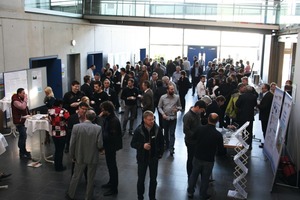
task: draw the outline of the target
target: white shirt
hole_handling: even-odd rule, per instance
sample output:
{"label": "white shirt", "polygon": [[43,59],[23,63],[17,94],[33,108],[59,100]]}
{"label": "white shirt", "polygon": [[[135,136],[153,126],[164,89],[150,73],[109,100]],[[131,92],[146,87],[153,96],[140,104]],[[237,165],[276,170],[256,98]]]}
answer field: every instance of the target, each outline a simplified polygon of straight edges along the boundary
{"label": "white shirt", "polygon": [[190,61],[186,60],[184,61],[183,62],[184,70],[189,71],[190,69],[190,65],[191,67]]}
{"label": "white shirt", "polygon": [[200,98],[206,95],[206,88],[203,82],[202,81],[198,81],[200,82],[197,84],[197,93],[199,97]]}
{"label": "white shirt", "polygon": [[86,71],[86,75],[89,75],[92,81],[93,79],[94,81],[94,73],[92,69],[90,68]]}

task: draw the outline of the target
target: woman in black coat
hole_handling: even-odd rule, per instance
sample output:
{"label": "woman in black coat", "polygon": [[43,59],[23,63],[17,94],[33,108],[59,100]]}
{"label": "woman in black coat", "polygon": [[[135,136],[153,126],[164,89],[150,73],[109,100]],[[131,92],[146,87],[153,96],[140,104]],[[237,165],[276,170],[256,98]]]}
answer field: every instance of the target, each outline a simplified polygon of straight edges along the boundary
{"label": "woman in black coat", "polygon": [[179,93],[180,100],[182,107],[183,110],[185,110],[185,97],[188,91],[191,87],[191,84],[189,80],[186,76],[186,72],[183,70],[179,73],[181,73],[181,76],[177,83],[177,85]]}

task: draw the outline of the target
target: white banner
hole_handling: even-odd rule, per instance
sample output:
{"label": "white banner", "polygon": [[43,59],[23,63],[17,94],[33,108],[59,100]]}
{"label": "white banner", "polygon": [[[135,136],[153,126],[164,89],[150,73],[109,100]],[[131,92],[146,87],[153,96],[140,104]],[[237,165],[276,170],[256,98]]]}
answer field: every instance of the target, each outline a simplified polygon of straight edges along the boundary
{"label": "white banner", "polygon": [[264,152],[270,161],[272,169],[274,174],[276,174],[277,168],[278,163],[279,153],[276,147],[276,142],[279,126],[280,113],[281,111],[283,100],[284,93],[281,89],[277,87],[274,94],[272,105],[268,122],[264,145]]}

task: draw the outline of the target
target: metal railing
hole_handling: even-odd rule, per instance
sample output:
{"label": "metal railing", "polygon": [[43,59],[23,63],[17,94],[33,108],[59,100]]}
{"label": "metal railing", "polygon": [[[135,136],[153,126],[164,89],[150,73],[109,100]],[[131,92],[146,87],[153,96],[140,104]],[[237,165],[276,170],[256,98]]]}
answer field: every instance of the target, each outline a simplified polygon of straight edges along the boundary
{"label": "metal railing", "polygon": [[[45,14],[45,10],[55,11],[63,13],[68,13],[90,15],[118,16],[131,17],[157,18],[182,19],[209,20],[219,21],[242,22],[270,24],[277,24],[298,23],[300,19],[300,0],[283,1],[281,3],[269,0],[243,1],[236,1],[237,3],[227,4],[217,0],[205,1],[198,1],[186,0],[178,1],[163,0],[159,1],[155,0],[25,0],[25,11],[32,9],[35,12],[39,12],[39,9],[44,10],[41,12]],[[242,2],[249,2],[247,3],[240,3]]]}

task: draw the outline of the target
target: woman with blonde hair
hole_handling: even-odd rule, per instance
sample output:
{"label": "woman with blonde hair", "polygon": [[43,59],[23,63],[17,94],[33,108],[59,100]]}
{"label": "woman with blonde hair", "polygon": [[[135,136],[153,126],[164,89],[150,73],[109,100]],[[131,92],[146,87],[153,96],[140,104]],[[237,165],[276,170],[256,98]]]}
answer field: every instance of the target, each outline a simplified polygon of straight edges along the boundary
{"label": "woman with blonde hair", "polygon": [[55,99],[53,91],[51,87],[47,86],[44,90],[45,94],[44,103],[48,109],[51,109],[53,106]]}

